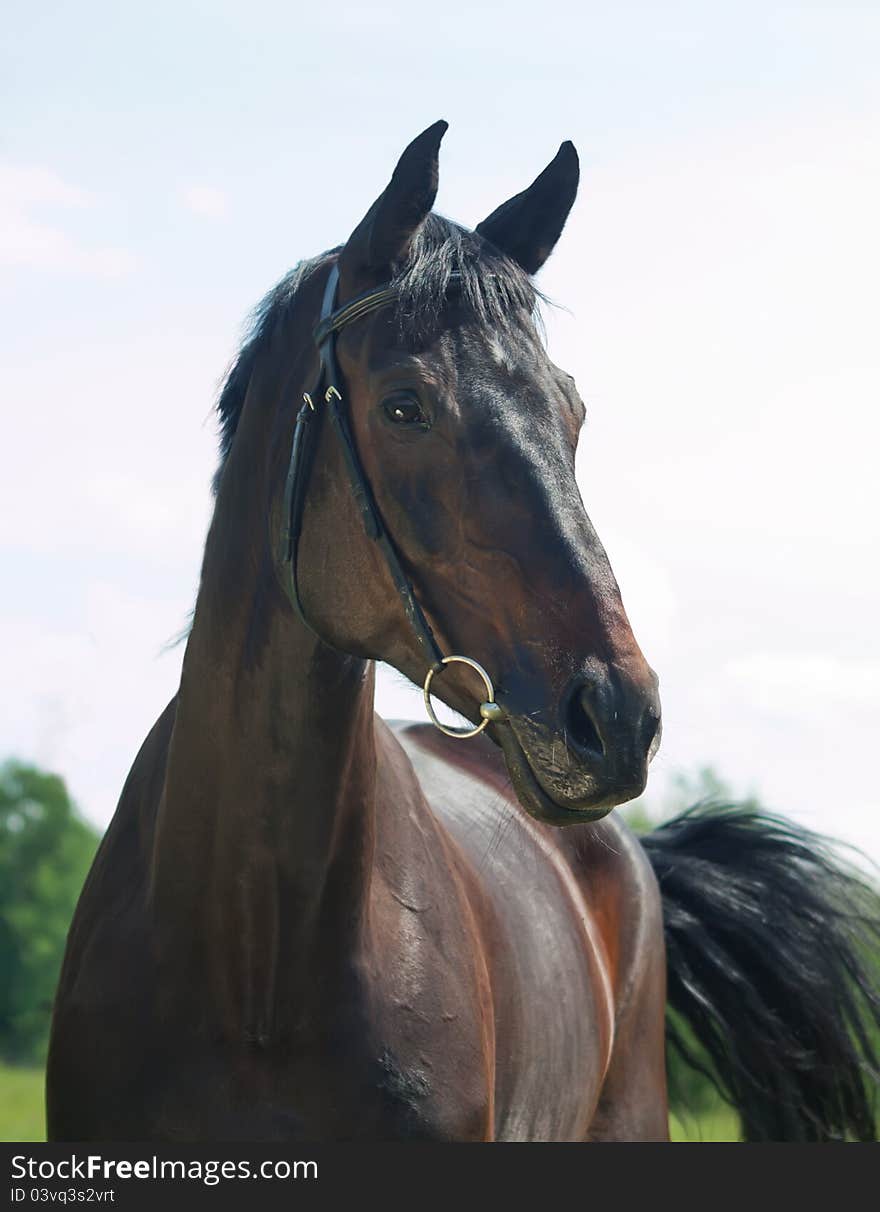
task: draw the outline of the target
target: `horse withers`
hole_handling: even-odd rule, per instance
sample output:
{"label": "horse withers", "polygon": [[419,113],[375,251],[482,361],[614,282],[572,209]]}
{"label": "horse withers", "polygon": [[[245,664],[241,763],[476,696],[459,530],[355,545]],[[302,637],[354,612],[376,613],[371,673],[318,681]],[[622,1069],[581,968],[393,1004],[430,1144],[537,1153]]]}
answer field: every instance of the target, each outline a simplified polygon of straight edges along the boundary
{"label": "horse withers", "polygon": [[[633,637],[610,566],[575,485],[574,456],[584,410],[573,380],[550,362],[538,333],[533,276],[555,247],[576,194],[579,160],[569,143],[529,188],[469,231],[433,213],[442,122],[407,147],[387,187],[342,247],[300,265],[269,294],[219,398],[222,456],[200,587],[178,690],[139,751],[76,911],[56,1000],[47,1082],[49,1136],[67,1140],[662,1140],[668,1137],[664,1041],[668,939],[670,1000],[691,1023],[751,1139],[826,1139],[872,1133],[858,1014],[879,1004],[861,964],[865,931],[850,910],[867,892],[804,833],[741,809],[692,813],[639,842],[610,809],[642,792],[661,728],[657,681]],[[481,734],[464,741],[426,725],[389,727],[373,713],[374,660],[384,660],[470,720]]]}

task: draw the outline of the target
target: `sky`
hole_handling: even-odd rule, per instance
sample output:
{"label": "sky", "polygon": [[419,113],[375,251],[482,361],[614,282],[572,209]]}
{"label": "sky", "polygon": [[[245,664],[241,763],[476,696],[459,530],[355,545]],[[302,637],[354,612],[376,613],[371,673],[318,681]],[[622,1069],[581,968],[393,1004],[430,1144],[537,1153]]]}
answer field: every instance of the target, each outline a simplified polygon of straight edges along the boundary
{"label": "sky", "polygon": [[[773,808],[880,856],[880,802],[876,766],[880,695],[877,451],[880,444],[880,234],[880,9],[876,4],[668,3],[345,4],[272,3],[12,4],[5,9],[0,45],[0,591],[0,754],[37,761],[61,772],[86,817],[106,825],[140,742],[177,687],[183,646],[172,646],[194,602],[217,449],[212,403],[252,305],[295,262],[342,241],[384,186],[405,143],[437,118],[447,118],[437,209],[470,226],[525,186],[569,137],[582,157],[580,198],[538,285],[556,304],[545,315],[551,357],[575,376],[589,412],[577,463],[582,497],[614,565],[637,638],[661,679],[665,729],[648,796],[662,805],[676,773],[711,763],[738,793],[756,792]],[[382,673],[376,701],[383,715],[422,717],[421,698],[396,675]]]}

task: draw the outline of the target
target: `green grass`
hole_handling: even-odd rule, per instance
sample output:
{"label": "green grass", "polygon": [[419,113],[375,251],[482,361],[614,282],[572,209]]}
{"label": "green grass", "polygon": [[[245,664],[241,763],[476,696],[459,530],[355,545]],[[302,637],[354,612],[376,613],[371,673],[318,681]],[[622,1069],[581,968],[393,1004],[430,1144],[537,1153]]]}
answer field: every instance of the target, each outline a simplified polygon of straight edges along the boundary
{"label": "green grass", "polygon": [[12,1067],[0,1064],[0,1142],[36,1142],[45,1140],[44,1087],[44,1075],[41,1069]]}
{"label": "green grass", "polygon": [[735,1142],[740,1140],[740,1125],[738,1117],[734,1111],[719,1101],[717,1105],[696,1115],[683,1114],[680,1116],[670,1113],[670,1133],[673,1142],[707,1143],[712,1142]]}

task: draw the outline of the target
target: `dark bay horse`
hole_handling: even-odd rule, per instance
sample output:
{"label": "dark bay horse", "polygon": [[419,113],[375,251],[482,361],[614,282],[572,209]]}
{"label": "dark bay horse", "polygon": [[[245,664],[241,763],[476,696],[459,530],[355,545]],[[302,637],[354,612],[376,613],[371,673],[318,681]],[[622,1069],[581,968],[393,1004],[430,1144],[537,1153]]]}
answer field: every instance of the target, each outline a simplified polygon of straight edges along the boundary
{"label": "dark bay horse", "polygon": [[[578,157],[568,143],[535,182],[470,232],[432,213],[442,122],[407,147],[388,186],[342,247],[297,267],[268,297],[221,395],[222,464],[179,690],[141,747],[77,907],[57,995],[47,1079],[49,1137],[68,1140],[663,1140],[668,1138],[664,1027],[667,994],[705,1049],[751,1140],[871,1137],[864,1014],[877,1018],[878,1001],[864,969],[867,890],[804,832],[740,808],[688,813],[639,842],[609,810],[641,792],[661,725],[656,679],[635,642],[607,558],[583,508],[573,470],[583,408],[572,380],[550,362],[537,332],[532,277],[555,247],[577,191]],[[425,725],[390,728],[372,710],[376,659],[430,689],[484,733],[464,742]],[[467,654],[486,674],[460,661],[441,665],[435,654]]]}

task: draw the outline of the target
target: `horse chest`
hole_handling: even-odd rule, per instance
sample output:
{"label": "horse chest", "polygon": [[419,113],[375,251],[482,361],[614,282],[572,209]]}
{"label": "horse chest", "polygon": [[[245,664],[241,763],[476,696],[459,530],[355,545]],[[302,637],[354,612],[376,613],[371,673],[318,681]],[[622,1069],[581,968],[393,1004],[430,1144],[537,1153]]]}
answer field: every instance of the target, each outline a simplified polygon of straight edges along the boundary
{"label": "horse chest", "polygon": [[614,1008],[601,942],[571,873],[561,855],[517,809],[489,789],[483,779],[474,778],[438,757],[413,746],[409,751],[436,814],[468,860],[484,899],[491,907],[492,924],[482,941],[494,1015],[492,1055],[495,1139],[505,1140],[577,1140],[585,1138],[612,1052]]}

